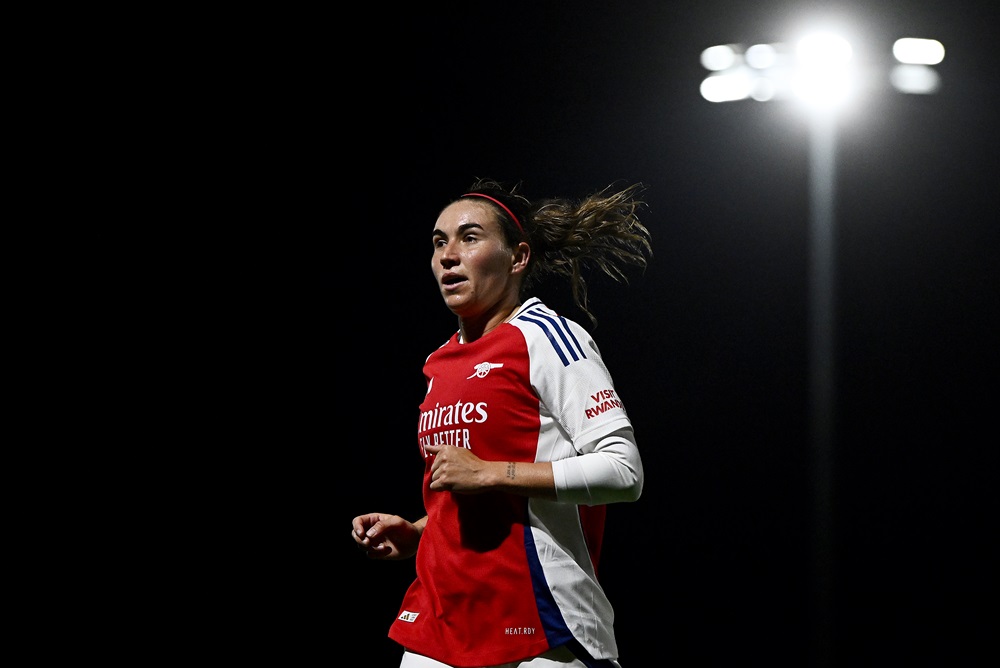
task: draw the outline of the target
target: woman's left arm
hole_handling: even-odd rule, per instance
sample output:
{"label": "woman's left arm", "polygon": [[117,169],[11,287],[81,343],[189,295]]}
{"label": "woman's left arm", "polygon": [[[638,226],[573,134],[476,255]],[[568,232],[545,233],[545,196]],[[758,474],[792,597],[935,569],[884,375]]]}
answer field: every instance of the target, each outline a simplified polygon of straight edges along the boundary
{"label": "woman's left arm", "polygon": [[446,445],[425,445],[428,453],[435,455],[431,470],[430,490],[469,493],[497,491],[586,505],[595,505],[638,500],[643,486],[643,467],[631,428],[623,427],[584,446],[579,456],[552,462],[511,462],[482,460],[468,449]]}

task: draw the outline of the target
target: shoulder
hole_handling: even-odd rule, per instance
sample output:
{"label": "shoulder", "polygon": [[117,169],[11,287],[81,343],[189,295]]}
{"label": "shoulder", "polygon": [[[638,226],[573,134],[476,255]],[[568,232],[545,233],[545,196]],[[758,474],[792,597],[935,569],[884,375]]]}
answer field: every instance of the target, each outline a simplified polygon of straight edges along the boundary
{"label": "shoulder", "polygon": [[536,353],[555,356],[566,366],[577,360],[599,355],[595,343],[587,330],[574,320],[560,315],[538,299],[531,299],[526,302],[518,314],[510,323],[521,330],[530,350]]}

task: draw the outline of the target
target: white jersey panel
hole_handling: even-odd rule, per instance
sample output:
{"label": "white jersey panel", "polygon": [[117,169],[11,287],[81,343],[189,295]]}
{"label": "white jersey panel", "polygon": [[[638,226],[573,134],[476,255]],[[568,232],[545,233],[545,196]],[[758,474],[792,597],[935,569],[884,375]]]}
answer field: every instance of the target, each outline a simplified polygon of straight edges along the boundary
{"label": "white jersey panel", "polygon": [[[539,399],[540,428],[536,462],[572,459],[592,448],[600,437],[621,428],[630,428],[631,424],[594,340],[582,326],[557,314],[537,300],[530,300],[510,323],[522,331],[529,351],[531,384]],[[595,657],[616,657],[618,652],[613,630],[614,610],[599,583],[577,505],[534,498],[529,501],[530,522],[536,552],[548,586],[565,622],[577,640]]]}

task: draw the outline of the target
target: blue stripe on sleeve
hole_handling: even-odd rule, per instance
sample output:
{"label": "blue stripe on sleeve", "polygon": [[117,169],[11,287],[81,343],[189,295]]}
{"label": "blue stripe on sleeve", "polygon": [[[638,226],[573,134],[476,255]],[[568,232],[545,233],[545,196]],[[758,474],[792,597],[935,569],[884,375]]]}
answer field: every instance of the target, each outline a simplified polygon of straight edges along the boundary
{"label": "blue stripe on sleeve", "polygon": [[529,317],[526,315],[520,315],[517,319],[532,323],[536,325],[541,329],[548,339],[553,348],[561,360],[564,366],[568,366],[570,362],[560,344],[556,339],[550,328],[546,322]]}
{"label": "blue stripe on sleeve", "polygon": [[518,315],[517,319],[534,324],[540,328],[546,336],[556,353],[562,361],[564,366],[571,364],[570,356],[574,362],[587,357],[579,342],[573,334],[565,318],[554,314],[541,308],[536,308]]}

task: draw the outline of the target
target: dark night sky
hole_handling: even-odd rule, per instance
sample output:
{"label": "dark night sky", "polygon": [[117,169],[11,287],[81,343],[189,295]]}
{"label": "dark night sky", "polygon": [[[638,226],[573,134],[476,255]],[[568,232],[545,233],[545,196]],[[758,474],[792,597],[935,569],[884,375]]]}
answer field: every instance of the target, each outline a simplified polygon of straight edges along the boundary
{"label": "dark night sky", "polygon": [[[808,137],[805,119],[786,103],[708,103],[699,94],[701,49],[723,42],[778,41],[812,16],[831,15],[850,28],[859,58],[887,57],[897,36],[934,37],[946,46],[941,92],[933,96],[905,96],[886,88],[871,91],[838,129],[835,226],[835,422],[833,432],[833,660],[829,665],[986,665],[996,627],[996,551],[988,540],[998,527],[995,476],[1000,363],[998,352],[998,169],[996,12],[985,3],[877,2],[566,2],[414,4],[380,15],[381,44],[392,60],[360,92],[378,127],[371,147],[382,173],[374,195],[376,236],[365,236],[362,259],[390,289],[357,305],[369,331],[353,342],[369,359],[377,349],[379,399],[359,416],[377,424],[369,445],[351,449],[357,479],[348,503],[336,502],[356,603],[345,638],[377,667],[398,665],[398,648],[384,636],[413,573],[413,564],[355,562],[347,531],[351,516],[372,510],[420,517],[420,470],[414,437],[423,358],[453,332],[457,323],[441,302],[429,270],[430,232],[438,210],[479,175],[523,183],[529,197],[582,196],[614,182],[644,182],[655,255],[649,268],[625,287],[594,281],[591,298],[601,323],[594,332],[636,428],[646,470],[646,490],[638,503],[611,507],[601,574],[616,609],[622,664],[627,668],[650,665],[697,666],[743,665],[806,666],[810,645],[811,540],[815,527],[808,413]],[[546,298],[572,318],[577,316],[556,291]]]}

